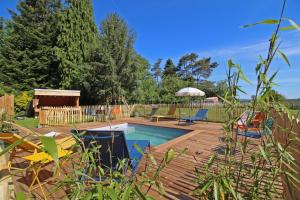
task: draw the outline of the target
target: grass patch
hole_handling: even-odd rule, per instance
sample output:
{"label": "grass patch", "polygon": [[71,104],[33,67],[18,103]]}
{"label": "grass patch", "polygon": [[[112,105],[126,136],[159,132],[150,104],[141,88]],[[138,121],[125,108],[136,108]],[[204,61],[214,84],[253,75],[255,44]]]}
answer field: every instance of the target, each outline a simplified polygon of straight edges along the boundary
{"label": "grass patch", "polygon": [[22,120],[15,120],[15,123],[22,126],[30,129],[32,128],[36,128],[38,125],[38,119],[36,118],[26,118]]}
{"label": "grass patch", "polygon": [[[226,113],[226,108],[219,106],[210,106],[208,107],[203,107],[207,109],[208,109],[208,121],[215,122],[225,122],[228,117]],[[177,119],[179,116],[184,117],[185,117],[189,116],[189,112],[191,116],[195,115],[199,108],[193,108],[190,112],[189,109],[190,108],[178,108],[177,107],[175,115]],[[134,112],[138,112],[139,114],[139,116],[143,116],[149,114],[151,111],[151,107],[137,107]],[[160,107],[157,113],[157,115],[166,115],[168,112],[169,108],[167,107]],[[245,108],[241,108],[237,114],[237,116],[238,116],[245,111]]]}

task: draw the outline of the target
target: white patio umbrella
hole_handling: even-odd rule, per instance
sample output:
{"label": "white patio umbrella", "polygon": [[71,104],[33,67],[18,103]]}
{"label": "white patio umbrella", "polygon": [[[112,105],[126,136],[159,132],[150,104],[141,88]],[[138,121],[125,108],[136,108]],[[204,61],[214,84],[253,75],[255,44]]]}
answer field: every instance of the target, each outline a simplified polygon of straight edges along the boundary
{"label": "white patio umbrella", "polygon": [[190,103],[189,116],[190,118],[191,108],[191,100],[190,102],[191,97],[196,96],[204,96],[205,94],[206,93],[196,88],[188,87],[187,88],[183,88],[176,92],[175,95],[177,96],[190,97],[189,99]]}

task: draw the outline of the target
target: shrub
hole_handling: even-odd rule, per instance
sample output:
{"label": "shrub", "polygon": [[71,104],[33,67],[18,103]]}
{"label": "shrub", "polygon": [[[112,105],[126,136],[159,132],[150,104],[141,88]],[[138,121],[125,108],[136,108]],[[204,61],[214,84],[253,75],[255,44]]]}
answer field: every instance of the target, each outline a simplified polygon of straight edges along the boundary
{"label": "shrub", "polygon": [[29,104],[32,99],[32,95],[28,91],[24,91],[22,92],[15,97],[15,107],[16,113],[18,113],[22,111],[26,111]]}

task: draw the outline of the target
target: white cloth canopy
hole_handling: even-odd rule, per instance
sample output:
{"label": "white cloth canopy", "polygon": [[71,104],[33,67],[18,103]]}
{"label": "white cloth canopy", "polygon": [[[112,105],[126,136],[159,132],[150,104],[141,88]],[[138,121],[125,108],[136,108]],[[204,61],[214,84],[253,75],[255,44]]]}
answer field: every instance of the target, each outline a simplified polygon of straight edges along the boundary
{"label": "white cloth canopy", "polygon": [[191,96],[189,97],[194,96],[204,96],[205,94],[206,93],[196,88],[188,87],[186,88],[181,89],[174,94],[177,96]]}

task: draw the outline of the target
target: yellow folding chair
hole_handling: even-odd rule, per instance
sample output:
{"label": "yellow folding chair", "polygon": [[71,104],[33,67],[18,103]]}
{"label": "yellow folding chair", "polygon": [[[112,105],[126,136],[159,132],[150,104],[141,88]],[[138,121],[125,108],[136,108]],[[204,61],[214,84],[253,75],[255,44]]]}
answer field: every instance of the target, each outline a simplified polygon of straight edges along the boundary
{"label": "yellow folding chair", "polygon": [[[39,179],[39,174],[43,167],[53,161],[53,159],[50,155],[45,152],[36,152],[36,151],[31,155],[23,157],[26,160],[30,162],[29,170],[32,170],[33,174],[33,179],[29,187],[29,189],[30,193],[33,189],[33,185],[37,182],[45,199],[47,199],[47,197],[42,186],[42,185],[46,183],[46,182],[42,184],[40,180]],[[72,154],[73,152],[68,150],[62,149],[62,148],[58,146],[57,151],[58,149],[58,159],[60,159],[67,156]]]}
{"label": "yellow folding chair", "polygon": [[[8,164],[8,168],[9,172],[12,168],[11,165],[14,158],[17,157],[18,149],[16,149],[19,148],[28,152],[42,152],[42,144],[38,143],[34,143],[24,138],[17,134],[13,133],[1,133],[0,136],[0,140],[10,144],[17,144],[16,147],[18,147],[11,150],[9,159]],[[76,143],[75,139],[71,136],[60,139],[55,140],[58,147],[62,149],[68,149],[75,145]],[[13,168],[16,169],[20,169],[18,168]]]}

